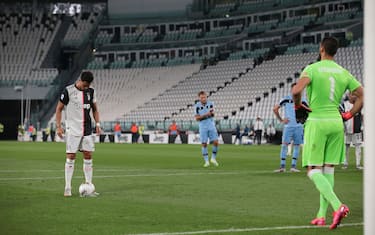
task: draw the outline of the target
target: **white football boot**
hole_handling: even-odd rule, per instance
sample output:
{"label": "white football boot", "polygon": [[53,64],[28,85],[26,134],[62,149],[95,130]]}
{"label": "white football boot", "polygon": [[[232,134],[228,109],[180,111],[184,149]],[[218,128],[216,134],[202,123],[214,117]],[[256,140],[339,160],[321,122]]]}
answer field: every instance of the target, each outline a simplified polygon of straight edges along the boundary
{"label": "white football boot", "polygon": [[210,161],[214,166],[218,167],[219,165],[219,163],[215,160],[217,159],[211,158]]}
{"label": "white football boot", "polygon": [[72,196],[71,189],[72,188],[65,188],[64,193],[64,197],[71,197]]}
{"label": "white football boot", "polygon": [[285,168],[280,168],[273,171],[273,172],[277,173],[281,173],[286,172]]}
{"label": "white football boot", "polygon": [[297,169],[293,167],[294,168],[290,168],[290,172],[293,172],[296,173],[301,171]]}

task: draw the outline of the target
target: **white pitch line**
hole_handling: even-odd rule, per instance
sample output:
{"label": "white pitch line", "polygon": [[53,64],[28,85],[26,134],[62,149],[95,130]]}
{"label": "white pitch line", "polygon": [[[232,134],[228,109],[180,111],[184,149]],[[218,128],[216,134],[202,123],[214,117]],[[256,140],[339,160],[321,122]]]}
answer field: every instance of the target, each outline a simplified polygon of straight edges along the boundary
{"label": "white pitch line", "polygon": [[[236,172],[202,172],[198,173],[178,173],[158,174],[134,174],[114,175],[97,175],[93,177],[96,178],[113,178],[132,177],[158,177],[179,176],[185,176],[206,175],[237,175],[242,174],[244,173]],[[59,176],[57,177],[24,177],[4,178],[0,178],[0,181],[8,181],[27,180],[47,180],[64,179],[64,177],[63,176]],[[73,178],[82,178],[77,176]]]}
{"label": "white pitch line", "polygon": [[[64,172],[64,169],[59,168],[61,169],[43,169],[23,170],[8,170],[10,169],[4,170],[0,170],[0,174],[3,173],[39,173],[60,172]],[[107,168],[109,169],[103,168],[95,168],[95,172],[130,172],[145,171],[149,171],[149,169],[141,169],[143,168],[135,169],[123,169]],[[244,170],[240,170],[242,171],[234,171],[237,172],[246,173],[250,174],[271,173],[276,174],[271,170],[254,171],[250,170],[246,171]],[[177,171],[187,172],[196,171],[201,171],[206,169],[199,170],[201,169],[174,169]],[[170,171],[173,169],[152,169],[152,171],[162,172],[166,171]],[[342,172],[362,172],[355,169],[348,169],[344,171]],[[228,171],[228,170],[224,172],[235,172],[233,171]],[[291,172],[287,172],[285,173],[289,173]]]}
{"label": "white pitch line", "polygon": [[[62,167],[63,168],[53,169],[26,169],[22,170],[16,169],[6,169],[0,170],[0,173],[28,173],[41,172],[39,173],[48,172],[64,172],[64,168]],[[143,171],[147,171],[150,169],[142,168],[128,168],[130,169],[124,168],[108,168],[98,167],[100,168],[95,168],[95,171],[99,172],[126,172]],[[154,171],[169,171],[172,169],[151,169]],[[185,171],[189,171],[192,169],[175,169],[178,170]]]}
{"label": "white pitch line", "polygon": [[[287,230],[309,229],[319,229],[323,228],[327,229],[329,227],[327,226],[315,226],[308,225],[304,226],[287,226],[271,227],[249,228],[238,228],[240,229],[232,228],[227,229],[211,230],[192,231],[180,232],[175,232],[153,233],[131,234],[127,234],[130,235],[191,235],[200,234],[221,233],[234,233],[247,232],[266,231]],[[363,226],[363,222],[359,223],[355,223],[341,224],[340,227],[348,227],[359,226]]]}
{"label": "white pitch line", "polygon": [[[56,172],[63,172],[66,170],[59,168],[61,169],[42,169],[24,170],[0,170],[0,173],[30,173],[37,172],[41,173]],[[111,169],[102,168],[98,169],[95,169],[96,172],[126,172],[143,171],[147,171],[147,169]]]}

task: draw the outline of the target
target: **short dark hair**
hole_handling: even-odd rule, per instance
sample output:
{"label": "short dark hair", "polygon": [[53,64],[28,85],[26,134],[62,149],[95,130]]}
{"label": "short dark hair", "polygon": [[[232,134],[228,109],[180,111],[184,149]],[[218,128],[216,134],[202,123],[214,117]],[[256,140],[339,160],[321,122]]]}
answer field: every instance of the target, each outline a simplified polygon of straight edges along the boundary
{"label": "short dark hair", "polygon": [[198,96],[205,95],[206,95],[206,92],[204,91],[200,91],[198,94]]}
{"label": "short dark hair", "polygon": [[325,51],[328,55],[333,56],[335,55],[338,49],[339,45],[339,41],[334,37],[326,37],[322,40],[321,45]]}
{"label": "short dark hair", "polygon": [[94,78],[92,72],[88,71],[85,71],[81,73],[81,75],[80,80],[86,82],[88,82],[90,84],[93,80]]}

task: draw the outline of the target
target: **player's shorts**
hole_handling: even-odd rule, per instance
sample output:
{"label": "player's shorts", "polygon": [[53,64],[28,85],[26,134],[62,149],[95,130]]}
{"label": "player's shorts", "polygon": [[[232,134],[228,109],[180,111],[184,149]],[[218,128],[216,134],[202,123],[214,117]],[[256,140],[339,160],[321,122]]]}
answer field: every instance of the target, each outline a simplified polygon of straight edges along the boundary
{"label": "player's shorts", "polygon": [[305,124],[304,137],[305,142],[304,145],[302,157],[302,167],[313,166],[322,166],[326,164],[338,165],[343,163],[345,156],[344,131],[343,123],[341,119],[311,119],[309,118]]}
{"label": "player's shorts", "polygon": [[200,127],[199,129],[200,139],[201,143],[208,143],[208,139],[211,142],[217,140],[218,140],[218,133],[216,127],[206,128],[204,127]]}
{"label": "player's shorts", "polygon": [[94,138],[96,137],[92,135],[84,136],[76,136],[68,134],[66,136],[66,153],[75,153],[78,151],[86,151],[91,152],[95,151]]}
{"label": "player's shorts", "polygon": [[121,131],[115,131],[115,134],[118,138],[121,137]]}
{"label": "player's shorts", "polygon": [[303,144],[303,126],[301,125],[297,125],[299,126],[288,126],[284,127],[282,138],[282,143],[285,143],[290,144],[293,139],[293,145],[298,145]]}
{"label": "player's shorts", "polygon": [[345,138],[345,143],[348,144],[359,145],[362,143],[362,133],[346,133]]}

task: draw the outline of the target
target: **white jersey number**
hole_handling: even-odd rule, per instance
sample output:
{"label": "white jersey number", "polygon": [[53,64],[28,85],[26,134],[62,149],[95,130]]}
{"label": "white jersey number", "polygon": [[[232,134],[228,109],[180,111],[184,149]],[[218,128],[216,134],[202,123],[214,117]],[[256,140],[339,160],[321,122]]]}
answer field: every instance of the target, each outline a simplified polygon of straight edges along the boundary
{"label": "white jersey number", "polygon": [[333,77],[329,77],[330,83],[330,97],[329,97],[332,102],[333,102],[335,97],[334,98],[335,86],[335,79]]}

